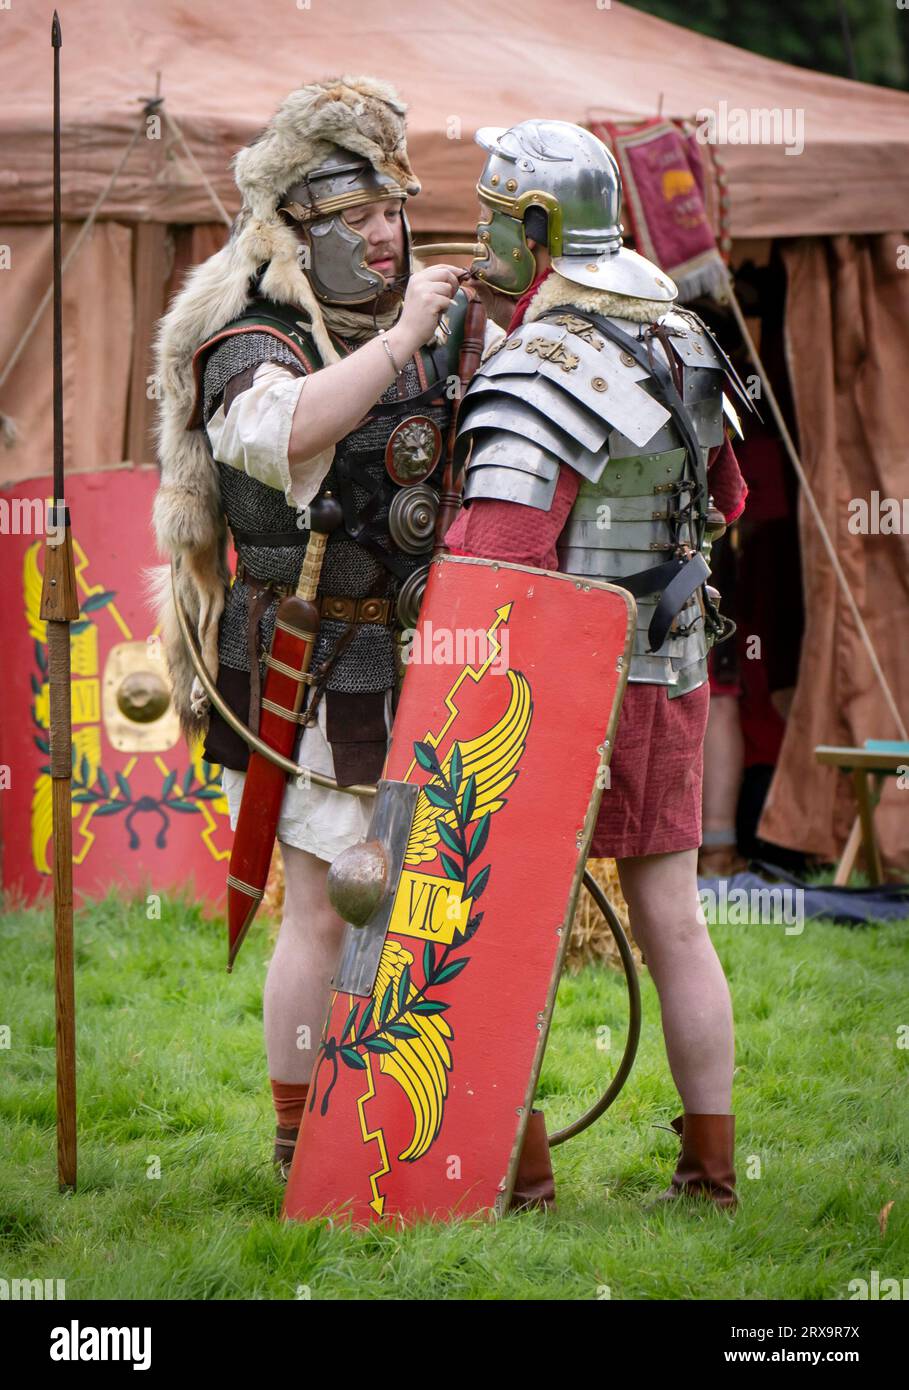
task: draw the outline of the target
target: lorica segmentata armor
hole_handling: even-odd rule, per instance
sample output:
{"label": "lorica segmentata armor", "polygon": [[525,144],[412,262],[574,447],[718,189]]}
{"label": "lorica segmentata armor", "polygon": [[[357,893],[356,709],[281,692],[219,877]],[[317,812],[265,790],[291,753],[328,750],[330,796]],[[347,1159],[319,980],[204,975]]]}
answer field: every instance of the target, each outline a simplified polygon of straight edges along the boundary
{"label": "lorica segmentata armor", "polygon": [[667,686],[670,699],[706,681],[706,656],[723,625],[703,587],[709,571],[707,460],[712,448],[724,442],[723,390],[726,380],[738,394],[742,388],[718,345],[696,314],[675,309],[664,314],[658,326],[633,323],[565,305],[554,308],[513,331],[481,366],[461,405],[455,457],[469,456],[463,494],[466,504],[477,498],[496,498],[549,511],[562,463],[571,466],[583,480],[557,544],[560,568],[567,573],[603,579],[629,589],[637,599],[638,617],[629,680]]}

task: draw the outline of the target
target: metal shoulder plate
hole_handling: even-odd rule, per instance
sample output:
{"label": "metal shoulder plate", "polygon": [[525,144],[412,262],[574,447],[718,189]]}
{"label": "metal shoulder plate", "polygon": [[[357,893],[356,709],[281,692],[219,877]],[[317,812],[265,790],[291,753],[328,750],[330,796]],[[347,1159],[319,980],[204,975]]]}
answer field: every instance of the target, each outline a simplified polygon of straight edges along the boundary
{"label": "metal shoulder plate", "polygon": [[595,483],[609,459],[608,437],[616,431],[640,449],[670,420],[670,412],[649,393],[647,372],[577,315],[555,314],[524,325],[505,337],[479,368],[460,406],[455,460],[462,461],[472,445],[464,486],[465,501],[480,496],[501,498],[548,510],[554,494],[560,463],[564,462]]}
{"label": "metal shoulder plate", "polygon": [[[697,316],[684,311],[672,310],[661,318],[660,327],[668,331],[675,356],[682,364],[682,399],[693,421],[699,444],[708,451],[723,442],[725,429],[723,403],[724,364],[721,350],[715,340]],[[667,361],[663,345],[657,339],[652,347],[662,361]]]}
{"label": "metal shoulder plate", "polygon": [[[675,307],[662,318],[661,323],[673,333],[673,342],[683,361],[692,365],[705,365],[723,371],[730,396],[735,396],[749,413],[757,414],[756,408],[731,360],[708,327],[694,311],[679,307]],[[733,409],[730,417],[738,423],[738,416]]]}
{"label": "metal shoulder plate", "polygon": [[[656,363],[671,370],[674,378],[681,369],[680,394],[706,462],[710,450],[724,441],[723,387],[725,366],[722,351],[703,323],[692,312],[672,310],[661,316],[659,323],[661,334],[649,334],[646,350]],[[674,420],[672,425],[648,442],[645,452],[650,453],[673,446],[679,439],[677,425]],[[628,457],[634,453],[636,442],[617,431],[610,441],[611,457]],[[607,319],[626,335],[639,341],[647,332],[647,326],[612,317]],[[672,346],[672,362],[663,341],[667,336]]]}

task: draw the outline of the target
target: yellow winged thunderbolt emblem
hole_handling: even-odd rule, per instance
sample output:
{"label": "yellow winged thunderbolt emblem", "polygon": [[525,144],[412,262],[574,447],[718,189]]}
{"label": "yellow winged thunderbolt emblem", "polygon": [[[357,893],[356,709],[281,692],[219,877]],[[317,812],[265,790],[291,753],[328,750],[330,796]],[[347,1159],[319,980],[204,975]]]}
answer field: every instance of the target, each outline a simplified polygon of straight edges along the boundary
{"label": "yellow winged thunderbolt emblem", "polygon": [[[465,777],[476,776],[476,799],[470,821],[477,820],[486,813],[498,811],[504,804],[503,796],[517,776],[517,764],[522,755],[532,712],[532,702],[529,684],[521,673],[509,670],[505,673],[511,685],[511,698],[503,716],[491,729],[475,738],[458,743],[463,761]],[[422,789],[418,798],[404,860],[405,866],[423,863],[435,859],[440,836],[437,821],[441,819],[451,828],[455,823],[454,811],[441,811],[431,803]],[[442,764],[443,772],[449,774],[454,744]]]}
{"label": "yellow winged thunderbolt emblem", "polygon": [[[407,1003],[428,999],[426,984],[422,989],[409,978],[414,956],[396,938],[389,936],[382,950],[373,995],[376,1009],[389,990],[397,1003],[394,1027],[386,1033],[394,1048],[380,1053],[380,1069],[400,1084],[414,1112],[414,1132],[411,1141],[398,1157],[404,1161],[416,1161],[428,1151],[441,1129],[452,1059],[448,1043],[454,1034],[442,1015],[407,1009]],[[492,728],[473,739],[453,743],[441,766],[444,781],[450,780],[454,750],[459,749],[461,784],[473,779],[475,794],[464,828],[492,815],[505,805],[505,794],[517,777],[533,709],[529,683],[521,673],[509,670],[510,698],[505,712]],[[428,863],[436,858],[442,836],[438,821],[453,829],[457,819],[454,809],[445,811],[432,804],[422,788],[419,794],[404,859],[405,866]],[[406,872],[398,893],[406,890]],[[401,982],[406,968],[407,976],[401,992]]]}

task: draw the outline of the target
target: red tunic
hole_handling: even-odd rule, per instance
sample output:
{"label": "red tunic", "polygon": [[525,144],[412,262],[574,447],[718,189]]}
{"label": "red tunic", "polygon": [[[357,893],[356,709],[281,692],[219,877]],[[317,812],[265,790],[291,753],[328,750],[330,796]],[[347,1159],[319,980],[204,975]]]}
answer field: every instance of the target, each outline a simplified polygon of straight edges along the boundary
{"label": "red tunic", "polygon": [[[610,767],[610,785],[604,791],[590,853],[594,857],[631,857],[697,848],[701,841],[701,808],[704,736],[709,706],[708,685],[669,701],[666,687],[641,683],[627,684]],[[560,569],[556,544],[576,497],[581,478],[571,467],[562,464],[551,509],[547,512],[521,504],[491,499],[476,499],[462,510],[444,539],[451,553],[499,560],[552,570]],[[711,493],[729,523],[736,519],[744,508],[747,489],[728,441],[714,450],[709,461]],[[508,331],[517,326],[532,295],[530,291],[519,304]]]}

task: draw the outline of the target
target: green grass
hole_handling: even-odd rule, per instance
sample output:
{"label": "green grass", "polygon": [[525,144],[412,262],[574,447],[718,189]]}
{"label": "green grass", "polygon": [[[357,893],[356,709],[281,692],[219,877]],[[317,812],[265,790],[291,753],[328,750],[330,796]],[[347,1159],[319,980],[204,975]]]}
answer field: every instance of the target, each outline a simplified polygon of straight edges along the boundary
{"label": "green grass", "polygon": [[[0,920],[0,1023],[12,1028],[10,1047],[0,1053],[0,1278],[65,1278],[69,1298],[331,1298],[596,1299],[607,1285],[614,1299],[843,1299],[851,1279],[909,1275],[907,1051],[898,1047],[898,1029],[909,1024],[906,995],[909,937],[906,923],[855,929],[808,922],[802,935],[786,937],[781,926],[715,927],[712,933],[731,982],[737,1021],[737,1156],[742,1204],[734,1217],[706,1206],[644,1208],[672,1173],[678,1142],[660,1128],[680,1109],[664,1056],[655,991],[643,972],[644,1032],[635,1070],[618,1101],[597,1126],[554,1152],[559,1210],[511,1217],[495,1226],[477,1222],[358,1232],[324,1223],[282,1224],[278,1218],[282,1191],[270,1171],[273,1124],[261,1024],[261,990],[270,947],[264,926],[254,929],[232,977],[224,972],[224,928],[185,903],[167,901],[160,921],[147,921],[144,905],[111,896],[77,913],[79,1188],[73,1196],[56,1192],[52,924],[47,910],[12,910]],[[596,1096],[616,1059],[597,1048],[597,1028],[609,1024],[618,1050],[626,1017],[623,979],[609,971],[590,969],[563,982],[538,1096],[551,1129],[578,1115]],[[877,1214],[892,1199],[889,1223],[882,1237]],[[762,1176],[748,1180],[757,1158]]]}

